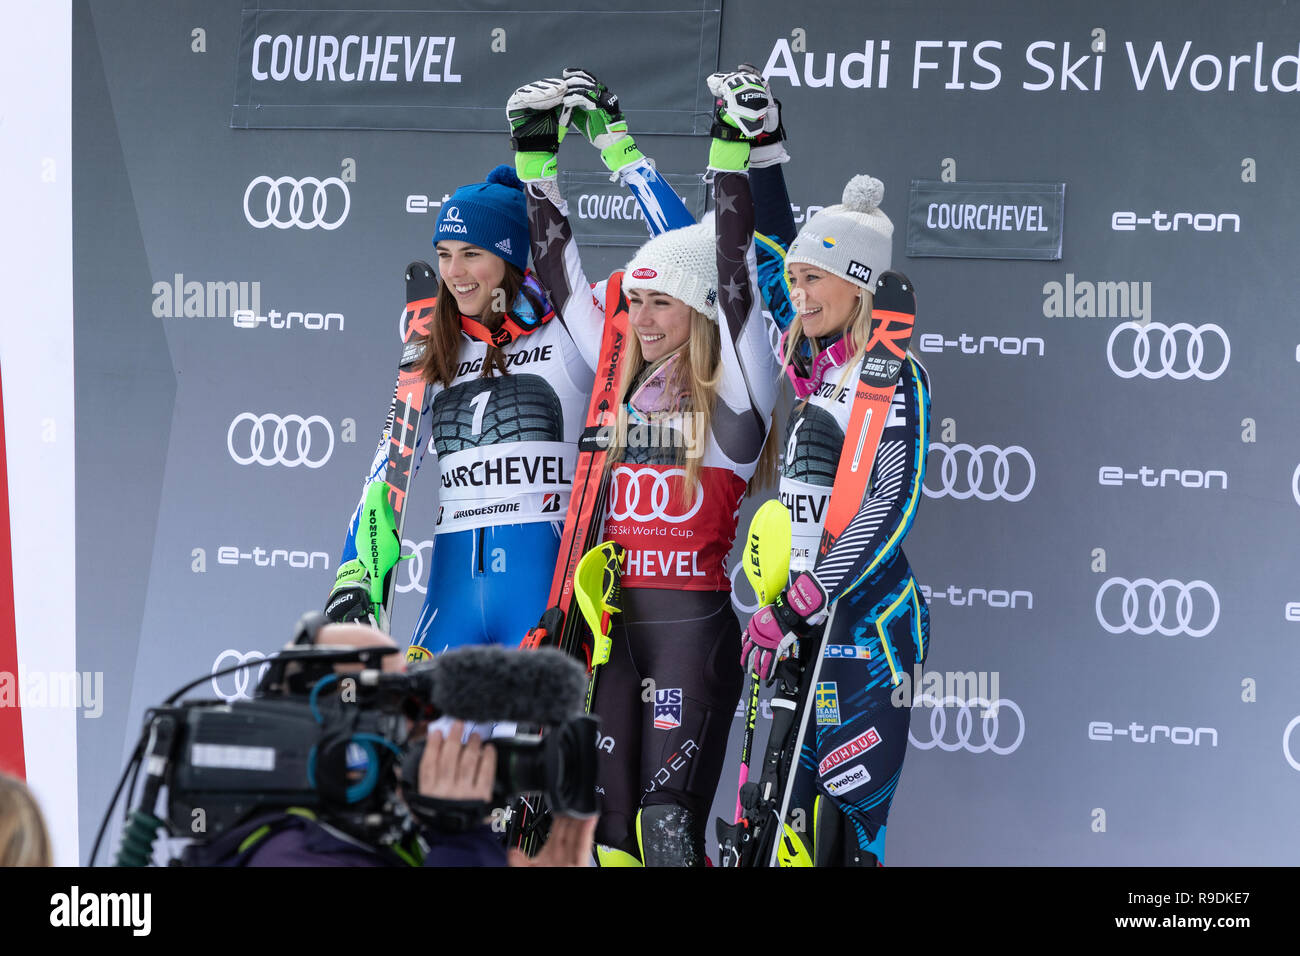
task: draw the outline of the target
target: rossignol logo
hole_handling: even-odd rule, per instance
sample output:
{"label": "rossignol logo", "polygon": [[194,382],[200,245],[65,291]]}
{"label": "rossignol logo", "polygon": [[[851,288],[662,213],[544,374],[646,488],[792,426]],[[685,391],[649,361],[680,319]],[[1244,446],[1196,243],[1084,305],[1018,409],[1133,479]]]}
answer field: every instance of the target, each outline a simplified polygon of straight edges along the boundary
{"label": "rossignol logo", "polygon": [[255,547],[246,553],[234,546],[219,546],[217,550],[217,563],[224,565],[240,565],[246,563],[259,567],[288,567],[300,569],[316,569],[328,570],[330,566],[329,554],[322,552],[310,552],[277,548],[269,549]]}
{"label": "rossignol logo", "polygon": [[1218,729],[1203,727],[1196,728],[1156,724],[1148,728],[1135,722],[1130,723],[1127,727],[1115,726],[1109,721],[1091,721],[1088,725],[1088,740],[1110,742],[1122,737],[1134,743],[1156,744],[1165,742],[1183,746],[1202,746],[1204,740],[1212,747],[1218,747]]}
{"label": "rossignol logo", "polygon": [[1103,486],[1118,487],[1130,483],[1149,488],[1163,488],[1170,485],[1193,489],[1212,489],[1227,490],[1228,477],[1225,471],[1168,468],[1158,469],[1142,466],[1131,472],[1126,472],[1121,466],[1100,466],[1098,473],[1098,483]]}
{"label": "rossignol logo", "polygon": [[1041,358],[1044,354],[1045,345],[1043,339],[1038,337],[990,336],[986,335],[977,337],[961,332],[955,339],[945,339],[943,335],[938,333],[923,333],[918,337],[919,351],[927,353],[941,353],[947,351],[955,351],[965,355],[976,354],[982,355],[988,352],[1011,356],[1028,356],[1036,353]]}
{"label": "rossignol logo", "polygon": [[1155,209],[1149,216],[1140,216],[1134,211],[1116,211],[1111,215],[1111,229],[1115,231],[1135,231],[1141,226],[1148,226],[1156,232],[1172,232],[1183,231],[1240,233],[1241,229],[1240,215],[1233,213],[1200,213],[1178,212],[1170,214]]}
{"label": "rossignol logo", "polygon": [[565,473],[566,458],[559,456],[525,456],[513,455],[456,467],[440,475],[443,488],[464,487],[506,487],[537,484],[562,485],[571,483],[573,477]]}
{"label": "rossignol logo", "polygon": [[1064,282],[1050,281],[1041,287],[1044,298],[1042,313],[1045,318],[1065,317],[1070,318],[1123,318],[1145,323],[1152,315],[1152,282],[1146,281],[1076,280],[1074,273],[1067,273]]}
{"label": "rossignol logo", "polygon": [[404,76],[406,83],[461,83],[461,77],[453,68],[456,36],[363,35],[299,34],[295,35],[262,33],[253,39],[250,74],[253,80],[281,82],[293,81],[300,84],[343,81],[349,83],[394,83]]}
{"label": "rossignol logo", "polygon": [[969,606],[981,606],[999,609],[1015,609],[1022,608],[1028,610],[1033,609],[1033,595],[1031,591],[1025,590],[986,589],[977,587],[964,589],[951,585],[946,588],[932,588],[927,585],[921,585],[921,591],[928,601],[945,601],[954,607]]}
{"label": "rossignol logo", "polygon": [[261,312],[261,285],[259,281],[187,281],[182,273],[176,273],[171,282],[161,280],[153,283],[151,290],[153,296],[152,313],[157,318],[227,318],[248,311]]}
{"label": "rossignol logo", "polygon": [[496,514],[511,513],[517,513],[520,509],[519,502],[506,502],[477,508],[455,511],[452,515],[452,520],[464,519]]}
{"label": "rossignol logo", "polygon": [[[504,357],[507,368],[517,367],[538,362],[545,362],[551,359],[553,346],[546,345],[530,348],[522,348],[512,352],[507,352]],[[480,357],[470,361],[461,363],[457,369],[455,378],[459,378],[481,371],[484,359]]]}

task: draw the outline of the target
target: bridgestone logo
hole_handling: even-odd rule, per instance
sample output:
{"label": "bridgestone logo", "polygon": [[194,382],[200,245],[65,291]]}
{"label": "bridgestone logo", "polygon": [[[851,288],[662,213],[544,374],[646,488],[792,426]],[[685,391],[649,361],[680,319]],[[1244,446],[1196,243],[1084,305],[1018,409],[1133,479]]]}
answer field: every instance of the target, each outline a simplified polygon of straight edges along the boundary
{"label": "bridgestone logo", "polygon": [[479,516],[519,511],[519,502],[511,502],[492,505],[479,508],[458,511],[453,513],[452,520],[477,517]]}

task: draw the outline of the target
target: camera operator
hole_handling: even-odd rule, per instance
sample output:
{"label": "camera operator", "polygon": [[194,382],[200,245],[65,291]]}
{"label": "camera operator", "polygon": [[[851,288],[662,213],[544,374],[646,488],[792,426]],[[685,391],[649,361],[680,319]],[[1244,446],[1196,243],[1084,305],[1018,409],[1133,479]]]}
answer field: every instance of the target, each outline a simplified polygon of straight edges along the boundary
{"label": "camera operator", "polygon": [[[534,859],[514,850],[508,858],[486,820],[454,814],[433,818],[449,824],[423,823],[419,841],[404,847],[379,848],[367,844],[333,826],[310,811],[299,807],[251,819],[188,855],[188,862],[203,866],[382,866],[421,865],[460,867],[521,866],[589,866],[596,820],[556,816],[548,842]],[[427,742],[419,764],[416,799],[407,802],[472,812],[490,806],[496,769],[496,749],[474,732],[465,738],[465,725],[459,720],[411,726],[412,737],[427,731]],[[361,624],[328,624],[316,631],[315,646],[364,648],[397,647],[385,633]],[[384,656],[382,670],[389,673],[403,670],[399,653]],[[336,665],[340,675],[360,671],[359,664]]]}

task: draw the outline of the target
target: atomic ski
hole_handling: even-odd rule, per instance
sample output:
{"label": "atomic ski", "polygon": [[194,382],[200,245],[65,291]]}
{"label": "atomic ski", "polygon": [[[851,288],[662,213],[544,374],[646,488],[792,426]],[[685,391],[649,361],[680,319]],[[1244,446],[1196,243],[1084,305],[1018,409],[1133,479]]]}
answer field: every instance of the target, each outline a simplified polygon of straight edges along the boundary
{"label": "atomic ski", "polygon": [[[915,319],[915,299],[912,283],[900,272],[886,272],[878,280],[873,300],[872,331],[866,349],[818,549],[818,564],[824,559],[868,497],[876,453],[910,343]],[[785,823],[800,751],[812,709],[812,690],[816,685],[838,601],[832,604],[820,635],[801,642],[797,652],[777,665],[778,686],[772,700],[773,721],[760,782],[742,789],[743,825],[749,830],[748,853],[741,856],[741,866],[812,865],[800,838]]]}
{"label": "atomic ski", "polygon": [[[528,632],[521,646],[527,650],[552,645],[577,656],[589,639],[581,615],[571,613],[574,595],[573,582],[579,560],[600,541],[608,484],[606,460],[612,430],[617,417],[618,389],[627,342],[627,302],[622,293],[620,272],[608,279],[606,290],[606,315],[594,386],[579,443],[573,482],[547,608],[536,627]],[[590,667],[590,657],[584,652],[585,661]]]}
{"label": "atomic ski", "polygon": [[[424,261],[414,261],[405,270],[406,304],[401,327],[403,342],[394,400],[384,434],[388,436],[388,459],[383,482],[374,495],[367,495],[358,529],[358,555],[367,566],[370,576],[377,626],[388,633],[395,576],[388,573],[400,555],[406,501],[414,469],[421,417],[428,400],[429,386],[420,373],[418,366],[423,355],[434,311],[438,279],[432,267]],[[391,509],[391,518],[383,513],[384,498]]]}

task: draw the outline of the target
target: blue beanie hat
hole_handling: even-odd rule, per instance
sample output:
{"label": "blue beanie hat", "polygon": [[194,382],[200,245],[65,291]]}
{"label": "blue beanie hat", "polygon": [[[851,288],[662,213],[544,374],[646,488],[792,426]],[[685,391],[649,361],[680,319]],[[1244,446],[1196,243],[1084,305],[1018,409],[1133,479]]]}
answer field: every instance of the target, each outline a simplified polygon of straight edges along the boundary
{"label": "blue beanie hat", "polygon": [[526,268],[529,252],[529,230],[523,186],[512,167],[504,164],[496,167],[488,175],[485,182],[462,186],[442,205],[432,240],[434,244],[443,239],[463,241],[480,247],[498,256],[522,270]]}

